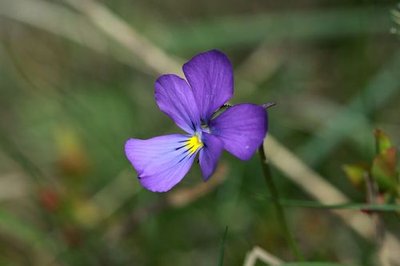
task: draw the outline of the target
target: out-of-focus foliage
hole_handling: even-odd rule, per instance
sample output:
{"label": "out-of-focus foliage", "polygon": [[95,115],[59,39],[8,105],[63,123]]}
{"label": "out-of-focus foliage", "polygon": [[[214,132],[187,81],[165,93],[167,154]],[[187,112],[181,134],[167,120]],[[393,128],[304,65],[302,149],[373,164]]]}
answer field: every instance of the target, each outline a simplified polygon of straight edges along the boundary
{"label": "out-of-focus foliage", "polygon": [[[132,52],[147,48],[120,45],[129,40],[128,34],[114,35],[124,31],[125,27],[116,27],[107,32],[100,27],[109,25],[110,19],[98,8],[85,13],[70,5],[73,0],[0,0],[0,265],[217,265],[221,255],[221,244],[226,226],[230,229],[224,241],[224,265],[242,265],[247,252],[257,245],[287,262],[295,260],[288,249],[262,177],[258,157],[244,163],[225,152],[216,175],[204,186],[199,169],[195,166],[176,189],[167,194],[154,194],[140,188],[134,171],[124,156],[123,144],[130,137],[147,138],[171,132],[176,128],[168,118],[158,110],[153,97],[153,86],[158,74]],[[235,72],[235,95],[232,102],[278,102],[269,112],[269,132],[303,161],[349,197],[353,203],[367,203],[363,175],[369,172],[387,197],[381,203],[395,204],[398,196],[398,167],[396,157],[400,133],[398,115],[400,111],[400,39],[390,29],[398,27],[397,1],[227,1],[154,1],[115,0],[98,2],[160,49],[168,53],[180,63],[201,51],[215,48],[222,50],[231,58]],[[376,243],[360,238],[326,209],[285,206],[290,226],[307,261],[324,261],[348,265],[376,265],[379,247]],[[282,197],[289,200],[312,201],[307,193],[286,179],[285,175],[273,169],[273,174]],[[387,230],[399,236],[398,216],[386,211],[382,216]],[[346,171],[354,185],[346,180],[342,165],[349,162],[368,162],[368,167],[346,166]],[[376,134],[379,150],[376,154],[372,135],[374,128],[382,128]],[[151,64],[161,66],[162,62],[150,56]],[[349,210],[360,214],[359,207]],[[383,132],[392,137],[389,143]]]}
{"label": "out-of-focus foliage", "polygon": [[377,187],[377,193],[380,193],[387,201],[387,203],[400,201],[399,195],[400,189],[400,183],[398,171],[398,159],[397,155],[398,151],[397,147],[393,145],[389,137],[381,130],[377,129],[374,133],[375,137],[375,145],[376,153],[370,164],[366,163],[360,164],[344,165],[343,169],[351,183],[357,187],[361,186],[365,191],[365,183],[371,182],[375,182]]}
{"label": "out-of-focus foliage", "polygon": [[379,184],[385,189],[391,192],[397,194],[400,190],[400,186],[398,173],[397,166],[397,147],[393,146],[389,138],[385,133],[380,130],[375,130],[376,151],[376,155],[372,162],[371,173],[372,176],[376,181]]}

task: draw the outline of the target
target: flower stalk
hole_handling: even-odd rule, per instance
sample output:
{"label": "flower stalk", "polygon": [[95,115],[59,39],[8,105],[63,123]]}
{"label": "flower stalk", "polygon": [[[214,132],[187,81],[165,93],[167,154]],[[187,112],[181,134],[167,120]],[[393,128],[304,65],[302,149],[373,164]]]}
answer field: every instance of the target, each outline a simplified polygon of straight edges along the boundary
{"label": "flower stalk", "polygon": [[277,188],[274,182],[270,167],[267,161],[263,146],[262,144],[259,148],[259,152],[263,173],[268,188],[271,195],[271,198],[276,210],[277,218],[282,227],[283,232],[286,239],[291,249],[293,254],[297,260],[302,261],[304,260],[304,258],[298,247],[293,235],[291,234],[287,220],[282,206],[279,200],[279,193]]}

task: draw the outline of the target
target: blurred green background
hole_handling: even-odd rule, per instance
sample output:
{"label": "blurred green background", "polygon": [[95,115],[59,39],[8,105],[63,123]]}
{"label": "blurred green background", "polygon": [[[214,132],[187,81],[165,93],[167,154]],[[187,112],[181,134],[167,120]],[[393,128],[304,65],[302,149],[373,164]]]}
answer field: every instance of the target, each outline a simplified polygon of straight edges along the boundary
{"label": "blurred green background", "polygon": [[[149,1],[0,0],[0,265],[217,265],[225,226],[229,227],[225,245],[225,265],[243,265],[247,252],[257,245],[285,261],[293,260],[270,201],[257,156],[243,163],[225,152],[213,182],[204,186],[197,164],[172,193],[156,194],[140,188],[136,175],[123,153],[124,142],[130,137],[147,138],[180,130],[156,106],[153,96],[154,80],[162,73],[179,71],[177,67],[199,52],[216,48],[226,53],[233,63],[235,72],[235,95],[231,102],[278,103],[269,112],[269,132],[292,152],[355,202],[365,202],[365,191],[353,187],[342,170],[342,164],[370,161],[374,154],[373,129],[379,127],[390,135],[394,143],[400,143],[399,105],[400,74],[399,25],[396,20],[397,1],[273,1],[253,0],[187,1],[181,0]],[[307,260],[339,262],[351,265],[376,265],[374,254],[376,243],[361,238],[327,210],[287,207],[286,211],[290,226]],[[282,198],[313,201],[303,190],[287,179],[279,170],[272,169]],[[398,216],[388,216],[388,224],[393,233],[399,233]]]}

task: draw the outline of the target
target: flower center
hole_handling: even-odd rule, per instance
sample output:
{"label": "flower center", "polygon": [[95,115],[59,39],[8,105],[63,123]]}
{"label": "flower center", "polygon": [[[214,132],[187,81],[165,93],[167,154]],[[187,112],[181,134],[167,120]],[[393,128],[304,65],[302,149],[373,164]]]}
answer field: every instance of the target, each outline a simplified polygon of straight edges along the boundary
{"label": "flower center", "polygon": [[198,149],[202,148],[204,145],[201,140],[199,136],[200,135],[195,134],[195,135],[188,139],[187,143],[186,144],[187,149],[191,155],[192,154],[195,153]]}

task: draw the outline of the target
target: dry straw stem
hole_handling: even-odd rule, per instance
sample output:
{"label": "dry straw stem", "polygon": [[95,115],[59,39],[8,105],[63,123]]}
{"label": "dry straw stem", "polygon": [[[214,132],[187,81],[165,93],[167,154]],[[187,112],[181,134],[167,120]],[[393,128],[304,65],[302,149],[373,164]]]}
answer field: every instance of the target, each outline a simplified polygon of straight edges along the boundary
{"label": "dry straw stem", "polygon": [[257,261],[258,260],[259,260],[265,263],[270,266],[278,266],[285,262],[283,262],[283,261],[269,253],[263,249],[258,246],[254,246],[252,250],[251,251],[247,253],[243,266],[252,266],[256,265]]}
{"label": "dry straw stem", "polygon": [[[157,201],[140,208],[134,211],[126,222],[122,224],[119,222],[111,226],[105,234],[106,241],[111,241],[115,242],[135,228],[137,224],[141,224],[148,216],[152,216],[168,208],[182,208],[201,198],[205,195],[215,190],[218,186],[224,182],[229,172],[228,164],[221,162],[212,178],[207,182],[200,183],[192,187],[183,188],[179,188],[163,196]],[[120,206],[123,203],[121,199],[118,205],[113,203],[111,209],[106,210],[109,215],[116,210],[115,206]],[[121,182],[113,182],[112,187],[112,191],[118,191]],[[128,197],[127,190],[126,191],[122,198]],[[103,201],[110,197],[103,196]],[[103,219],[108,218],[103,215]],[[97,199],[96,203],[100,203]]]}
{"label": "dry straw stem", "polygon": [[59,5],[39,0],[0,0],[0,16],[1,16],[42,29],[54,34],[68,39],[81,45],[86,46],[100,53],[107,53],[106,38],[100,34],[98,32],[94,27],[90,25],[84,17]]}
{"label": "dry straw stem", "polygon": [[[100,220],[104,220],[110,216],[122,206],[132,195],[137,193],[142,188],[138,186],[132,186],[132,182],[131,169],[123,171],[106,186],[95,194],[92,198],[93,203],[97,206],[101,206],[101,216],[99,216]],[[180,188],[173,191],[165,195],[166,197],[166,205],[163,203],[166,207],[179,208],[186,206],[214,190],[218,186],[225,181],[228,171],[228,165],[222,161],[218,167],[212,178],[209,182],[202,182],[192,187]],[[109,195],[113,195],[112,199]],[[142,213],[142,210],[138,211]]]}
{"label": "dry straw stem", "polygon": [[41,29],[69,40],[92,50],[103,55],[110,56],[115,60],[126,65],[132,66],[136,69],[146,70],[147,72],[154,73],[153,68],[143,68],[143,63],[130,57],[133,51],[125,51],[128,47],[124,46],[124,49],[120,49],[120,42],[116,48],[113,40],[104,35],[104,30],[99,30],[97,26],[91,24],[86,15],[79,14],[61,5],[39,0],[0,0],[0,16]]}
{"label": "dry straw stem", "polygon": [[212,178],[207,182],[200,183],[194,187],[188,188],[182,188],[178,190],[174,191],[167,195],[167,201],[170,206],[177,208],[186,206],[205,195],[212,191],[218,186],[225,181],[228,172],[228,168],[227,163],[221,162],[217,168]]}
{"label": "dry straw stem", "polygon": [[64,0],[67,2],[81,13],[85,14],[90,21],[108,36],[121,44],[134,55],[141,60],[145,66],[157,73],[166,73],[170,72],[177,73],[181,72],[181,68],[178,59],[172,58],[144,37],[140,35],[137,31],[124,21],[114,14],[106,7],[97,2],[90,0]]}
{"label": "dry straw stem", "polygon": [[23,174],[18,172],[14,172],[10,173],[4,174],[0,176],[0,202],[6,202],[12,200],[17,200],[22,198],[26,196],[28,192],[29,188],[29,185],[25,178]]}

